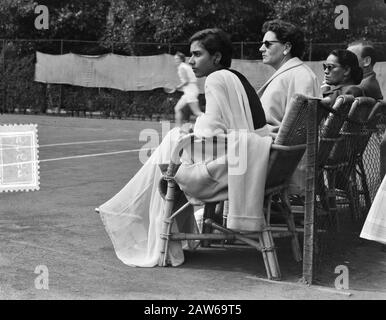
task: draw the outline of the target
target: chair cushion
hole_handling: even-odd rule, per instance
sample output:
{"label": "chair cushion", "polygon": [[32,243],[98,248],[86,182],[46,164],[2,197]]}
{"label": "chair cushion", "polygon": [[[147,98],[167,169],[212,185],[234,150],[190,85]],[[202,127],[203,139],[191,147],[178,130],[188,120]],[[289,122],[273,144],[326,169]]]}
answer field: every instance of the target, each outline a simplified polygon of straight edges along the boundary
{"label": "chair cushion", "polygon": [[227,187],[228,187],[227,170],[228,170],[226,161],[224,157],[221,157],[215,160],[190,164],[182,164],[175,175],[174,179],[181,189],[187,196],[195,198],[205,202],[213,202],[226,200],[228,196]]}

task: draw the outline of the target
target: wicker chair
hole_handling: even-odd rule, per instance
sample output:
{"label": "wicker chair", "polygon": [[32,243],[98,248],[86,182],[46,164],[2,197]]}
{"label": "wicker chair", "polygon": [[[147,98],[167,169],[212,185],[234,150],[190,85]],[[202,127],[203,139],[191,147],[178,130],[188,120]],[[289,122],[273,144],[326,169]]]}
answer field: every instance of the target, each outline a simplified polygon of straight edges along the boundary
{"label": "wicker chair", "polygon": [[343,95],[338,97],[332,107],[329,106],[329,100],[325,99],[318,102],[318,109],[324,109],[323,111],[329,114],[322,121],[319,127],[319,141],[317,157],[317,189],[316,193],[320,196],[321,203],[325,212],[329,214],[328,217],[331,224],[336,215],[334,211],[335,207],[335,199],[336,195],[333,189],[328,187],[328,176],[326,179],[324,169],[334,146],[341,138],[340,131],[347,117],[352,104],[354,100],[354,97],[349,95]]}
{"label": "wicker chair", "polygon": [[[377,102],[370,98],[361,97],[358,102],[359,104],[363,104],[367,103],[371,109],[370,114],[363,125],[361,138],[357,147],[357,153],[355,159],[355,166],[351,176],[352,188],[347,191],[354,193],[349,197],[355,201],[354,212],[354,219],[363,219],[366,217],[360,214],[359,196],[363,194],[365,204],[366,212],[368,212],[371,206],[371,199],[368,185],[368,181],[364,164],[364,154],[365,150],[368,145],[372,135],[379,131],[378,126],[385,124],[386,108],[386,101],[377,101]],[[360,189],[356,182],[360,180]]]}
{"label": "wicker chair", "polygon": [[336,219],[336,230],[340,229],[339,215],[337,213],[337,197],[346,198],[354,218],[359,215],[358,194],[356,171],[358,165],[361,175],[363,191],[367,200],[369,199],[366,181],[364,173],[362,156],[372,133],[373,122],[378,116],[376,101],[368,97],[359,97],[354,99],[347,117],[340,132],[340,137],[335,143],[327,160],[323,166],[327,176],[327,184],[330,214]]}
{"label": "wicker chair", "polygon": [[[274,236],[290,236],[294,259],[299,262],[302,258],[293,216],[289,203],[287,189],[291,177],[306,149],[307,115],[308,97],[301,95],[295,95],[283,120],[281,128],[271,148],[269,160],[265,192],[267,206],[266,215],[266,227],[260,232],[235,232],[216,222],[211,219],[215,214],[216,203],[205,203],[204,216],[204,222],[206,226],[203,233],[172,233],[172,225],[178,215],[192,203],[188,202],[174,212],[176,193],[178,186],[174,180],[174,176],[179,167],[181,151],[189,146],[194,136],[188,135],[179,141],[178,145],[173,149],[171,160],[161,182],[165,187],[165,180],[167,185],[163,192],[165,195],[164,222],[162,234],[162,245],[159,266],[166,266],[168,262],[168,253],[169,241],[194,240],[238,240],[252,246],[262,253],[268,279],[279,280],[281,276],[273,239]],[[276,195],[280,197],[283,207],[282,214],[286,217],[287,229],[276,228],[270,224],[272,198]],[[226,222],[227,206],[225,201],[223,215]],[[214,228],[222,233],[210,233]]]}

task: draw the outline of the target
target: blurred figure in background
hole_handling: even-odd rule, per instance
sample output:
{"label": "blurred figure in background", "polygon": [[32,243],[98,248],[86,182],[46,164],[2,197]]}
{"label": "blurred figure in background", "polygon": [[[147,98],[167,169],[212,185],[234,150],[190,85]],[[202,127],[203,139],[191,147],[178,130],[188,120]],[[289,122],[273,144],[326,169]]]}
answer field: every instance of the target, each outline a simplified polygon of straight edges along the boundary
{"label": "blurred figure in background", "polygon": [[[359,64],[363,71],[363,79],[360,86],[363,89],[366,96],[371,97],[377,100],[382,100],[383,98],[379,83],[376,78],[376,74],[373,69],[376,62],[376,53],[374,48],[371,42],[364,40],[359,40],[353,42],[349,44],[347,49],[356,54],[359,61]],[[381,143],[380,150],[380,177],[382,180],[385,175],[386,171],[386,134],[385,134]]]}
{"label": "blurred figure in background", "polygon": [[197,117],[202,114],[202,112],[199,107],[199,102],[198,98],[199,92],[197,85],[197,79],[190,65],[185,62],[185,56],[182,52],[177,52],[174,57],[176,64],[178,67],[178,73],[180,80],[180,84],[174,90],[178,90],[182,89],[184,93],[178,102],[175,107],[175,118],[177,125],[181,126],[185,122],[189,122],[190,114],[192,113]]}
{"label": "blurred figure in background", "polygon": [[353,52],[357,57],[359,64],[363,71],[363,78],[359,86],[363,89],[365,96],[371,97],[377,100],[383,99],[382,93],[380,87],[378,80],[376,78],[376,74],[373,69],[376,62],[376,53],[374,48],[370,41],[360,40],[352,42],[348,45],[347,50]]}
{"label": "blurred figure in background", "polygon": [[[379,242],[383,244],[383,250],[386,251],[386,216],[385,212],[386,202],[386,181],[385,177],[386,169],[386,132],[380,146],[380,178],[383,180],[379,189],[375,197],[361,232],[360,237]],[[373,69],[376,62],[376,52],[371,42],[364,40],[358,40],[349,44],[347,49],[356,54],[359,64],[363,71],[363,79],[359,85],[363,90],[365,95],[373,98],[377,100],[382,100],[383,98],[379,83],[376,78],[376,74]]]}

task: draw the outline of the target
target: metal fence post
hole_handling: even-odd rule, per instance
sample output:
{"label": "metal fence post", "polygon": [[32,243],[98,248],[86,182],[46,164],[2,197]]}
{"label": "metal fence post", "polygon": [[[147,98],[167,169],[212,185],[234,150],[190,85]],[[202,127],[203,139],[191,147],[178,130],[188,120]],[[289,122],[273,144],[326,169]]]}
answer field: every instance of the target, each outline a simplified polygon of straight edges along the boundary
{"label": "metal fence post", "polygon": [[309,54],[308,61],[312,61],[312,40],[310,40],[309,43]]}
{"label": "metal fence post", "polygon": [[244,53],[243,42],[241,42],[241,52],[240,59],[243,59],[244,57]]}
{"label": "metal fence post", "polygon": [[[63,97],[62,84],[60,84],[59,87],[59,103],[58,114],[60,115],[62,107]],[[63,39],[61,39],[60,42],[60,54],[63,55]]]}
{"label": "metal fence post", "polygon": [[2,70],[3,76],[2,74],[3,86],[3,100],[2,113],[5,113],[6,107],[6,84],[7,82],[5,78],[5,50],[6,40],[3,39],[2,44]]}

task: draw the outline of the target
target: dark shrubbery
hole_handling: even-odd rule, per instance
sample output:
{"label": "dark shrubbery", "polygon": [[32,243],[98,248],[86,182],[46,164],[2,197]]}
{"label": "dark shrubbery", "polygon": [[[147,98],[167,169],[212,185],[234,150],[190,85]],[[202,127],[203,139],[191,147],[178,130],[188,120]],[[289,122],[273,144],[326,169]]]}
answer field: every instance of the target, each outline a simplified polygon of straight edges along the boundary
{"label": "dark shrubbery", "polygon": [[[170,120],[174,119],[174,107],[181,96],[181,92],[167,94],[160,88],[149,91],[123,91],[106,88],[91,88],[61,84],[47,84],[34,81],[35,61],[35,53],[21,55],[17,46],[10,43],[5,49],[5,64],[2,60],[0,54],[0,72],[1,76],[0,81],[1,90],[0,103],[1,111],[9,113],[17,112],[24,113],[44,114],[49,112],[55,114],[65,114],[71,116],[82,116],[126,119],[159,120],[163,119]],[[204,106],[203,95],[200,95],[200,104]]]}
{"label": "dark shrubbery", "polygon": [[0,100],[1,110],[8,113],[18,112],[23,113],[47,113],[47,109],[52,113],[57,113],[61,110],[71,116],[86,116],[125,119],[129,118],[157,120],[174,118],[174,107],[182,93],[166,94],[161,88],[150,91],[123,91],[106,88],[91,88],[67,85],[38,83],[34,81],[34,55],[29,56],[8,58],[1,79],[1,86],[3,94]]}

